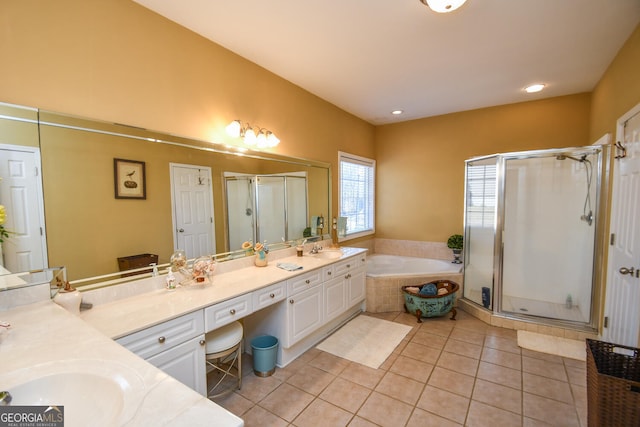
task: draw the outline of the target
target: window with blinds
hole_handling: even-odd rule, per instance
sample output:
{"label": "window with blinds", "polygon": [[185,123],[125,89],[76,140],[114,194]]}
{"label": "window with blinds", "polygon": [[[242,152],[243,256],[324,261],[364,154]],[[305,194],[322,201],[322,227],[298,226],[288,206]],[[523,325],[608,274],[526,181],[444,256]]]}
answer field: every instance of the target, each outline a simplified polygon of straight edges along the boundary
{"label": "window with blinds", "polygon": [[346,232],[345,237],[352,238],[374,233],[375,229],[375,163],[376,161],[342,152],[339,152],[339,208],[340,216],[346,218]]}
{"label": "window with blinds", "polygon": [[473,227],[493,227],[495,218],[496,204],[496,164],[480,165],[482,164],[474,165],[469,164],[467,167],[467,225]]}

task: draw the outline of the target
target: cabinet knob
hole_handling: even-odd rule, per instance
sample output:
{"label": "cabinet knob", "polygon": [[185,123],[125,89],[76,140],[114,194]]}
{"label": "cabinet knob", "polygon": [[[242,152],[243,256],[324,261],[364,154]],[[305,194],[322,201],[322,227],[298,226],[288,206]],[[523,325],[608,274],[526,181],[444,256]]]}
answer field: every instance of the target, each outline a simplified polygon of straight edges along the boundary
{"label": "cabinet knob", "polygon": [[306,280],[305,281],[306,284],[310,284],[310,280],[308,279]]}
{"label": "cabinet knob", "polygon": [[235,315],[236,314],[236,310],[235,309],[231,309],[230,312],[231,315]]}
{"label": "cabinet knob", "polygon": [[349,264],[347,264],[346,267],[349,268],[352,266]]}
{"label": "cabinet knob", "polygon": [[164,336],[160,336],[158,339],[158,342],[162,344],[163,343],[165,342],[166,338]]}
{"label": "cabinet knob", "polygon": [[332,273],[330,270],[329,272],[326,273],[330,276]]}
{"label": "cabinet knob", "polygon": [[275,294],[274,293],[270,293],[269,297],[270,295],[270,298],[275,298]]}
{"label": "cabinet knob", "polygon": [[290,299],[289,302],[290,304],[294,304],[294,300],[292,299]]}
{"label": "cabinet knob", "polygon": [[206,341],[204,340],[200,340],[199,343],[202,347],[203,346],[206,344]]}

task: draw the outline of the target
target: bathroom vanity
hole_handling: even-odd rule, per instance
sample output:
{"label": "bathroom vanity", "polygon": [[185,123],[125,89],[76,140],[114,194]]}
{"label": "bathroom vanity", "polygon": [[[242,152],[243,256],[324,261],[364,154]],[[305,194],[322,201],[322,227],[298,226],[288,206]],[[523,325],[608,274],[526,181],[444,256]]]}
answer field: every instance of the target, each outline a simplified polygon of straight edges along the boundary
{"label": "bathroom vanity", "polygon": [[[73,378],[72,383],[79,391],[72,396],[59,396],[69,418],[73,412],[78,418],[67,425],[86,425],[90,410],[78,412],[77,408],[87,405],[82,399],[94,394],[80,391],[102,381],[118,385],[123,403],[116,411],[109,407],[112,396],[97,403],[93,411],[114,412],[106,425],[209,425],[214,418],[220,426],[241,426],[243,421],[206,398],[206,369],[204,363],[204,334],[241,318],[244,324],[246,342],[260,334],[274,335],[280,339],[278,366],[284,366],[322,339],[342,323],[364,309],[365,285],[364,268],[366,249],[349,248],[296,258],[294,248],[274,253],[267,267],[255,267],[246,259],[221,264],[211,283],[205,286],[185,286],[170,292],[164,288],[164,276],[153,277],[83,293],[83,301],[95,304],[93,308],[75,316],[49,300],[0,311],[1,320],[10,322],[12,327],[0,337],[0,356],[3,360],[0,381],[9,391],[26,383],[36,383],[46,377]],[[288,271],[277,267],[278,262],[298,264],[303,269]]]}

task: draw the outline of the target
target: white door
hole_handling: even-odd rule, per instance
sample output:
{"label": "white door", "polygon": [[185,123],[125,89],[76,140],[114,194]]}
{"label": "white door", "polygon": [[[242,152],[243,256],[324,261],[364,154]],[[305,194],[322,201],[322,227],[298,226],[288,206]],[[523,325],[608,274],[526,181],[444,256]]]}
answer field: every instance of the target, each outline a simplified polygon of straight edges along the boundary
{"label": "white door", "polygon": [[0,204],[4,205],[6,210],[6,218],[5,227],[10,233],[9,237],[4,239],[2,246],[3,266],[11,272],[18,272],[41,269],[48,266],[46,247],[42,190],[40,172],[40,160],[39,151],[34,148],[16,146],[2,145],[0,149]]}
{"label": "white door", "polygon": [[612,242],[609,249],[605,306],[605,322],[606,326],[603,330],[603,339],[612,343],[637,347],[640,330],[640,274],[640,226],[639,220],[640,216],[640,104],[619,122],[617,141],[623,141],[627,156],[614,160],[612,205],[610,230]]}
{"label": "white door", "polygon": [[171,164],[172,198],[173,205],[174,249],[184,250],[188,259],[215,253],[216,246],[215,242],[213,208],[213,199],[211,179],[211,169],[207,167],[188,165]]}

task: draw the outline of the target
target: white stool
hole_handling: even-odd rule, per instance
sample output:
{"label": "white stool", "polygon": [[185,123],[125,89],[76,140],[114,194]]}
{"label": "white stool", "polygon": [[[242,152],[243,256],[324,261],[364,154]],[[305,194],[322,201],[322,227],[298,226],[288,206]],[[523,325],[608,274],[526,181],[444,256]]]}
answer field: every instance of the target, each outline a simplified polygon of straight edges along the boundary
{"label": "white stool", "polygon": [[[219,391],[215,391],[222,385],[224,389],[223,380],[228,377],[232,377],[237,378],[237,390],[241,388],[242,377],[241,360],[242,348],[243,328],[240,322],[236,321],[205,334],[206,348],[207,378],[212,371],[222,375],[213,386],[208,387],[208,398],[216,398],[234,391],[234,387],[229,387],[225,390]],[[235,365],[236,374],[231,373]]]}

